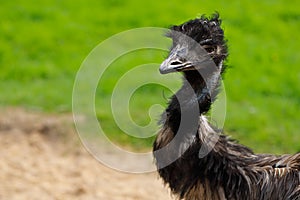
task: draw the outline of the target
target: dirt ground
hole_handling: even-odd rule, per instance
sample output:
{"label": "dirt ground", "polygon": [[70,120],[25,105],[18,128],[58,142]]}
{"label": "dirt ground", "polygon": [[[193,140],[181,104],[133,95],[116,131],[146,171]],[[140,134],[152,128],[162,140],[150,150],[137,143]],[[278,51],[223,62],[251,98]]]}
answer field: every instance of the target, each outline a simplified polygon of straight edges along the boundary
{"label": "dirt ground", "polygon": [[171,199],[168,189],[164,187],[156,173],[140,174],[131,174],[119,172],[108,168],[104,166],[94,159],[81,145],[72,124],[72,119],[71,115],[47,115],[36,112],[30,112],[20,109],[10,108],[8,109],[1,109],[0,116],[0,200],[12,200],[17,199],[24,200],[77,199],[130,200],[141,199],[150,200]]}

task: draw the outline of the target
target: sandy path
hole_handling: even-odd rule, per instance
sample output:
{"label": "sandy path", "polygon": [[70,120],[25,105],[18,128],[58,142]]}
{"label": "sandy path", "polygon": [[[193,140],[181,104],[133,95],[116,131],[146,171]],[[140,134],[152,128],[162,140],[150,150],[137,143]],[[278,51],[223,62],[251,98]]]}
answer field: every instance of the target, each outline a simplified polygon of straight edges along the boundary
{"label": "sandy path", "polygon": [[143,199],[148,200],[171,199],[168,190],[163,186],[156,173],[143,174],[137,175],[118,172],[103,166],[87,153],[81,145],[72,126],[72,117],[64,115],[57,116],[28,112],[21,109],[9,109],[1,109],[0,122],[0,199],[7,200],[19,199],[23,200],[32,199],[44,200],[51,199],[91,199],[124,200]]}

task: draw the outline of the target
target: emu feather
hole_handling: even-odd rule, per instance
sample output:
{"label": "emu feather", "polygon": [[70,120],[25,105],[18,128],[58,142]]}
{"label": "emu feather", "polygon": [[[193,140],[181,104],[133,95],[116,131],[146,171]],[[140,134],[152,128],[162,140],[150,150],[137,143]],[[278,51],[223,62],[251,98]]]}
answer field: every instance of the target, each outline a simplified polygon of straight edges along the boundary
{"label": "emu feather", "polygon": [[[166,73],[178,71],[182,72],[184,76],[183,85],[175,95],[170,99],[169,104],[163,115],[161,130],[158,134],[153,146],[154,155],[159,174],[172,191],[179,199],[194,200],[269,200],[295,200],[300,199],[300,154],[290,155],[282,155],[254,154],[252,150],[230,139],[219,130],[210,124],[205,116],[216,98],[221,77],[227,67],[223,63],[228,55],[226,42],[218,13],[209,18],[203,16],[178,26],[172,26],[167,36],[172,38],[173,44],[171,50],[173,56],[163,63],[160,69],[162,73]],[[206,51],[205,55],[196,54],[181,34],[191,38]],[[190,117],[182,129],[181,125],[183,116]],[[216,65],[216,69],[208,69],[210,60]],[[182,137],[171,145],[172,141],[181,133]],[[170,157],[175,155],[179,156],[173,163]],[[198,109],[200,113],[196,115],[189,114]],[[165,149],[164,153],[157,153],[161,149]],[[174,50],[180,48],[180,53]],[[192,92],[187,90],[192,87]],[[173,58],[177,62],[172,62]]]}

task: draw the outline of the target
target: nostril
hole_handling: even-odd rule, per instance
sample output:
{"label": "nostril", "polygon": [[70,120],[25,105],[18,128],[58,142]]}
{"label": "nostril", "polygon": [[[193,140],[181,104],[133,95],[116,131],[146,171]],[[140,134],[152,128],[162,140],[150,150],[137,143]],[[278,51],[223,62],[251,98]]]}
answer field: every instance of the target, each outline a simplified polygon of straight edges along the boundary
{"label": "nostril", "polygon": [[178,61],[174,61],[169,64],[174,65],[179,65],[183,63],[179,61]]}

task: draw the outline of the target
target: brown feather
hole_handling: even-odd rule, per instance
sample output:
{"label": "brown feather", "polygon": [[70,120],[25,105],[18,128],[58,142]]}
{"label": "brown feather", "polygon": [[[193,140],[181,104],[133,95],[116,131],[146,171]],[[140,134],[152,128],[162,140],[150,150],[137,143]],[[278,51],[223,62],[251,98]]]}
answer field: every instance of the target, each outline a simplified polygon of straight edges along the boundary
{"label": "brown feather", "polygon": [[[219,130],[212,126],[205,117],[205,114],[209,109],[218,91],[218,88],[212,88],[216,91],[210,91],[209,95],[205,92],[207,86],[202,76],[196,71],[184,71],[185,80],[182,87],[171,99],[168,107],[163,115],[162,124],[162,128],[158,134],[153,146],[155,160],[159,174],[163,179],[165,183],[179,199],[194,200],[236,200],[240,199],[245,200],[300,200],[300,154],[279,156],[266,154],[254,154],[252,150],[230,139]],[[222,29],[220,27],[221,22],[216,14],[211,18],[202,17],[171,28],[173,30],[179,31],[193,38],[200,44],[209,50],[213,53],[212,57],[216,65],[221,65],[227,56],[227,48]],[[191,112],[195,107],[195,103],[190,102],[196,102],[196,106],[199,106],[200,112],[199,116],[191,116],[191,121],[190,126],[186,126],[182,138],[173,142],[178,134],[182,115]],[[196,100],[186,91],[187,85],[191,85],[197,95]],[[177,35],[171,32],[167,35],[172,38],[175,42],[181,42],[176,40]],[[225,64],[217,78],[218,81],[225,70]],[[165,149],[165,153],[160,154],[156,152],[161,149]],[[172,161],[172,156],[178,156],[178,160]],[[183,104],[177,99],[184,98]],[[191,122],[196,120],[196,124]]]}

